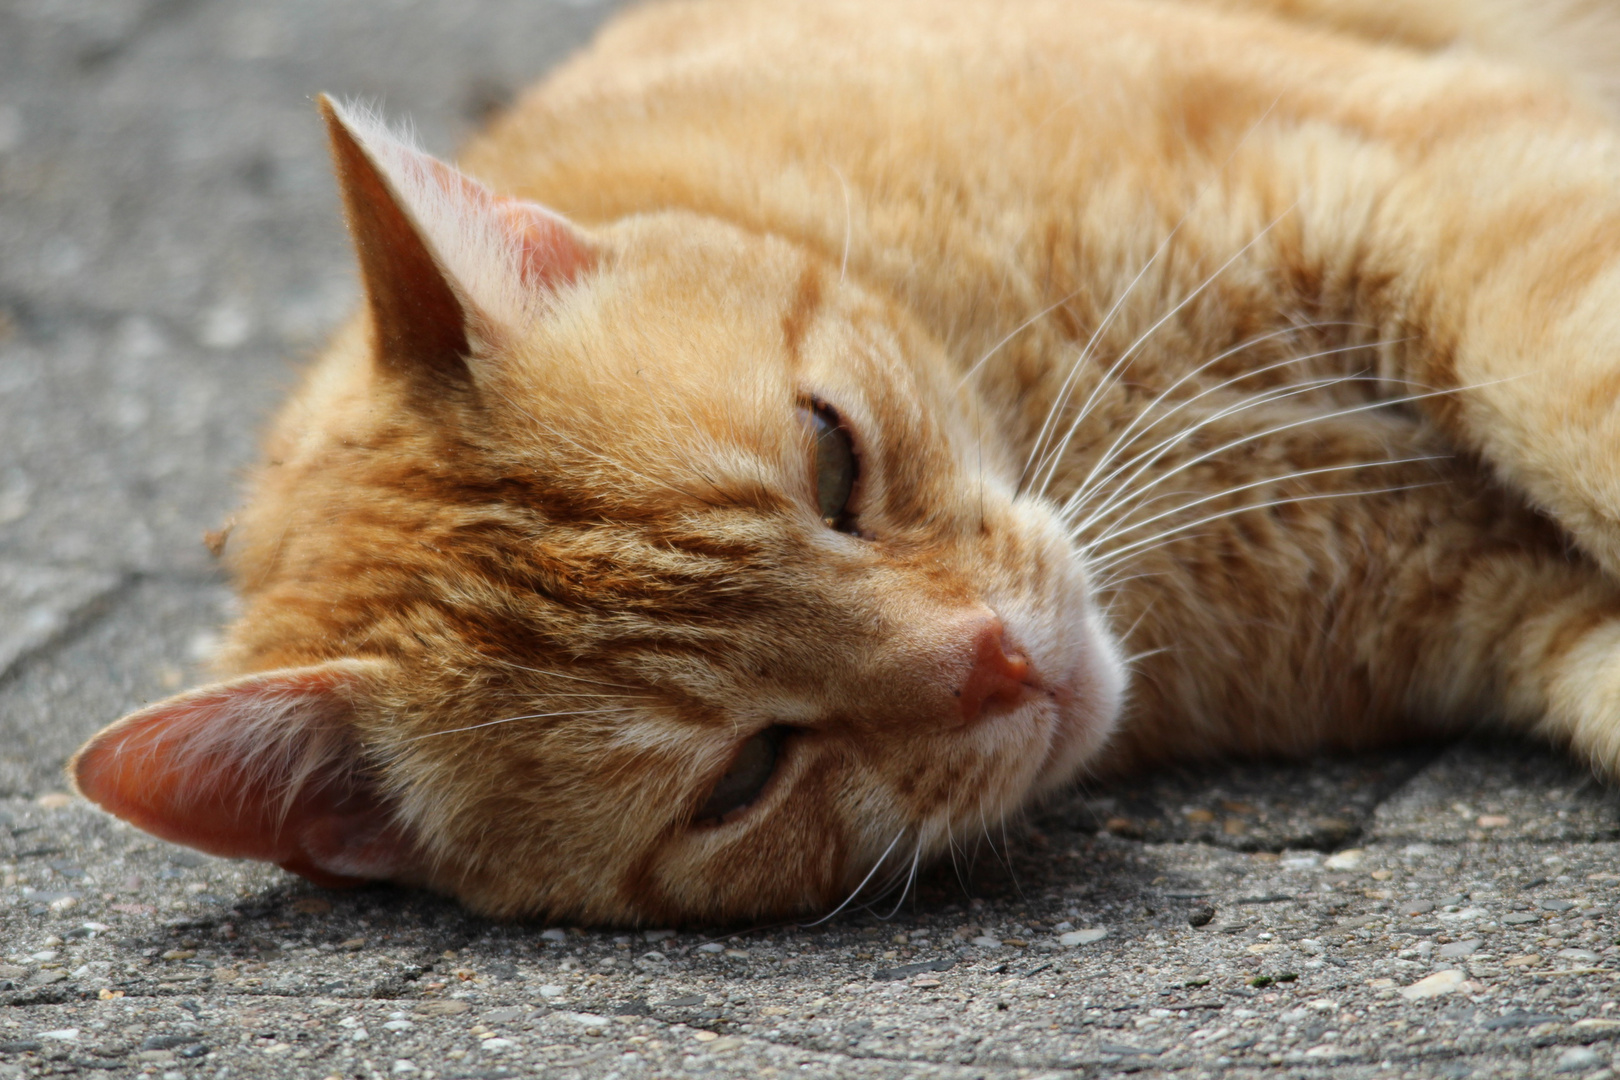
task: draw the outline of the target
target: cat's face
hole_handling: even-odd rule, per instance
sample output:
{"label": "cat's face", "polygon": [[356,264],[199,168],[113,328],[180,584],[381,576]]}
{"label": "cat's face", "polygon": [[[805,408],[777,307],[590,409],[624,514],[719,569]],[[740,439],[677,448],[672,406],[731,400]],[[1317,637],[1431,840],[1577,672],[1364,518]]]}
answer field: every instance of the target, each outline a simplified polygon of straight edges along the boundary
{"label": "cat's face", "polygon": [[[787,243],[679,212],[624,221],[588,235],[505,204],[493,216],[528,241],[509,285],[542,294],[531,306],[480,294],[442,236],[471,212],[428,214],[419,195],[407,215],[449,282],[466,340],[461,362],[378,360],[388,341],[431,338],[437,313],[377,298],[422,283],[366,263],[372,326],[342,338],[286,420],[230,547],[248,603],[226,658],[238,670],[265,673],[152,708],[108,730],[81,755],[77,776],[91,796],[161,834],[232,854],[255,854],[325,878],[382,876],[433,884],[485,911],[619,923],[810,913],[835,907],[882,861],[874,883],[981,831],[1078,769],[1106,738],[1120,706],[1121,665],[1092,605],[1081,563],[1045,504],[1013,494],[1015,469],[942,350],[898,312]],[[314,794],[260,827],[303,833],[250,851],[166,818],[213,808],[272,766],[231,764],[272,746],[294,777],[261,784],[287,805],[299,783]],[[180,809],[132,808],[126,789],[154,778],[122,764],[131,745],[164,746],[164,733],[231,725],[238,734],[193,735],[163,776],[230,775]],[[346,178],[353,228],[368,243],[354,170],[389,165],[370,131]],[[412,188],[396,178],[385,195],[408,204]]]}

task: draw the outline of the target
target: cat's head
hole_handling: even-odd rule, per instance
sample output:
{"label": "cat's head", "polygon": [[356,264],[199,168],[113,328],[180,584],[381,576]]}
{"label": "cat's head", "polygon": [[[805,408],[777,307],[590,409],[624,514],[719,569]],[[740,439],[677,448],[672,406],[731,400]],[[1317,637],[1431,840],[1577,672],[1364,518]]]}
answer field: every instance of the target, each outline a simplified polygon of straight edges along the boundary
{"label": "cat's head", "polygon": [[676,210],[622,220],[587,232],[533,203],[499,196],[399,141],[376,123],[324,104],[369,302],[282,417],[228,552],[246,604],[223,657],[234,678],[149,707],[104,730],[74,759],[73,774],[87,796],[156,834],[218,853],[269,859],[324,883],[377,878],[429,884],[487,913],[626,923],[748,918],[822,911],[985,829],[1079,769],[1104,741],[1119,711],[1122,667],[1089,597],[1083,567],[1048,507],[1014,492],[1015,470],[944,349],[899,310],[791,243]]}

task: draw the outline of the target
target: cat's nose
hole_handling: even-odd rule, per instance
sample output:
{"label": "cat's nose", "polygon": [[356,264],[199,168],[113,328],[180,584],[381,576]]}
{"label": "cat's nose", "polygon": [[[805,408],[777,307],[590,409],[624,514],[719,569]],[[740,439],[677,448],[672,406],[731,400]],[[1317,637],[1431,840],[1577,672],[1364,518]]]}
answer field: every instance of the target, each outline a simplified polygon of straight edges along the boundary
{"label": "cat's nose", "polygon": [[957,689],[964,724],[971,724],[980,718],[988,707],[995,703],[1010,705],[1020,701],[1030,681],[1030,665],[1026,656],[1007,645],[1003,621],[992,614],[982,622],[975,632],[972,647],[972,666],[963,682]]}

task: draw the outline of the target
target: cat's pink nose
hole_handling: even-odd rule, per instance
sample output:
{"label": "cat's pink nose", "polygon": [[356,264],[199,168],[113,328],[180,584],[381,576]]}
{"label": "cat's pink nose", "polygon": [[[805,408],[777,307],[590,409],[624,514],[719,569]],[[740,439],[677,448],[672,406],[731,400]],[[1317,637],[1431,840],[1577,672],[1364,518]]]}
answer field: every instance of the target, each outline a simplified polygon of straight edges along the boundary
{"label": "cat's pink nose", "polygon": [[973,643],[973,665],[957,692],[965,725],[977,721],[991,703],[1014,704],[1021,699],[1030,680],[1030,663],[1022,653],[1009,649],[1005,637],[1005,627],[999,617],[991,616],[982,623],[976,632]]}

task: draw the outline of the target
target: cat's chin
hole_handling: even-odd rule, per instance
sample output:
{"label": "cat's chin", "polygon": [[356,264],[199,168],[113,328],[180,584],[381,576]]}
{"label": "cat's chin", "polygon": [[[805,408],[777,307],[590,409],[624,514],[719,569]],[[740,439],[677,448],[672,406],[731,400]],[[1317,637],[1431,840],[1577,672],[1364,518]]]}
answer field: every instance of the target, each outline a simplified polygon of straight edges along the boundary
{"label": "cat's chin", "polygon": [[1083,624],[1081,645],[1065,676],[1050,681],[1050,691],[1056,706],[1053,730],[1045,757],[1032,782],[1028,793],[1032,799],[1045,796],[1075,780],[1098,757],[1119,724],[1127,688],[1127,668],[1117,642],[1094,610],[1088,610]]}

